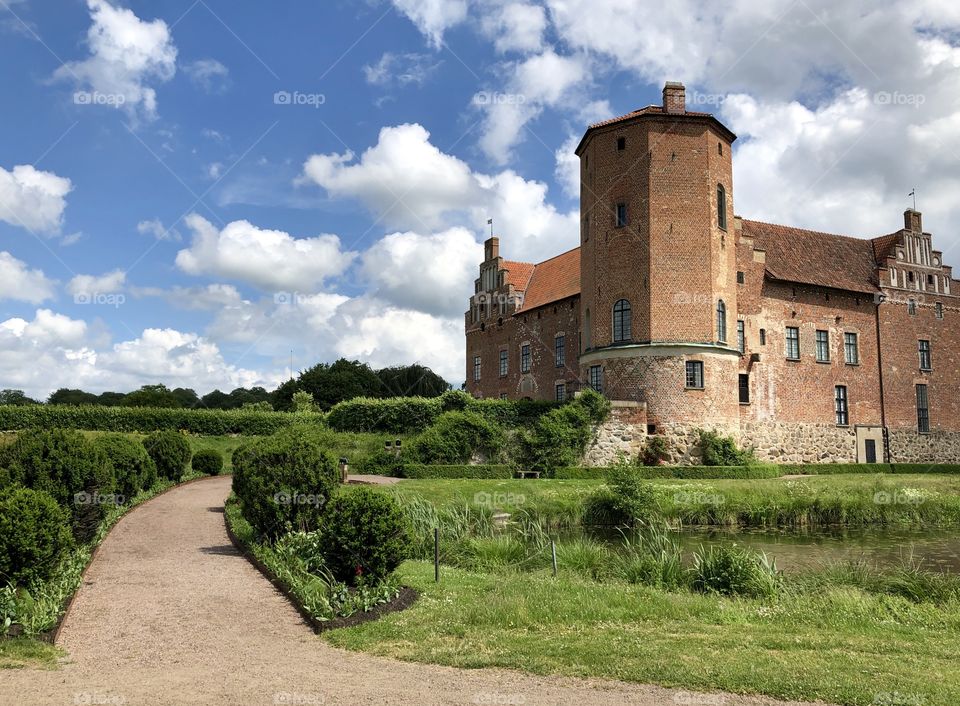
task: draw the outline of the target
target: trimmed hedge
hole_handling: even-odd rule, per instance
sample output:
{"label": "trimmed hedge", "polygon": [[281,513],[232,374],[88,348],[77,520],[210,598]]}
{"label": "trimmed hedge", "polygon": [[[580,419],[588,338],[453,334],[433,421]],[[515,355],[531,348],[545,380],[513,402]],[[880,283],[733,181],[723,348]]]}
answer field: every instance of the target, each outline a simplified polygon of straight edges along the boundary
{"label": "trimmed hedge", "polygon": [[305,417],[314,417],[319,424],[324,416],[245,410],[182,409],[52,405],[28,405],[24,406],[0,406],[0,430],[44,429],[55,428],[119,432],[150,432],[158,430],[186,431],[199,435],[225,435],[229,434],[268,435],[297,423],[302,423]]}
{"label": "trimmed hedge", "polygon": [[69,514],[48,492],[15,486],[0,493],[0,586],[12,581],[15,586],[48,579],[65,553],[74,545],[69,525]]}
{"label": "trimmed hedge", "polygon": [[510,466],[504,465],[440,465],[404,464],[403,469],[404,477],[411,479],[509,479],[514,475]]}
{"label": "trimmed hedge", "polygon": [[426,464],[466,464],[475,453],[480,453],[487,459],[495,460],[506,441],[502,427],[476,412],[450,411],[440,415],[432,426],[414,439],[403,451],[410,461]]}
{"label": "trimmed hedge", "polygon": [[157,478],[157,466],[139,441],[120,434],[110,433],[96,437],[91,443],[104,454],[112,470],[118,492],[126,499],[130,499],[142,490],[152,487]]}
{"label": "trimmed hedge", "polygon": [[170,430],[154,431],[141,442],[154,463],[159,476],[178,483],[187,470],[192,458],[192,448],[183,434]]}
{"label": "trimmed hedge", "polygon": [[211,476],[219,475],[223,469],[224,463],[223,455],[217,450],[213,449],[202,449],[193,456],[191,463],[193,470]]}
{"label": "trimmed hedge", "polygon": [[960,474],[960,464],[891,464],[891,472],[897,474]]}
{"label": "trimmed hedge", "polygon": [[[762,466],[645,466],[637,467],[637,473],[640,478],[651,479],[659,478],[692,479],[747,479],[776,478],[783,474],[780,467],[769,465]],[[568,467],[555,470],[552,477],[558,479],[605,479],[610,471],[606,468]]]}

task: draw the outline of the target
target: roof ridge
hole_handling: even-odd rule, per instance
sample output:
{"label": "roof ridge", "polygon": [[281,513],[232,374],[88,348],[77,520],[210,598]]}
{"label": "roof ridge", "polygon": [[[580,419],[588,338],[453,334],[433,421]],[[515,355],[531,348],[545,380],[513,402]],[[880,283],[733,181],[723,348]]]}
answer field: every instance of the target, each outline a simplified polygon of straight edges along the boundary
{"label": "roof ridge", "polygon": [[816,230],[797,226],[793,226],[744,218],[740,217],[743,222],[780,228],[784,228],[801,231],[813,234],[862,242],[869,243],[878,238],[886,237],[887,236],[865,237],[853,236]]}
{"label": "roof ridge", "polygon": [[551,261],[580,249],[581,246],[577,246],[559,254],[537,263],[531,263],[536,267],[547,263]]}

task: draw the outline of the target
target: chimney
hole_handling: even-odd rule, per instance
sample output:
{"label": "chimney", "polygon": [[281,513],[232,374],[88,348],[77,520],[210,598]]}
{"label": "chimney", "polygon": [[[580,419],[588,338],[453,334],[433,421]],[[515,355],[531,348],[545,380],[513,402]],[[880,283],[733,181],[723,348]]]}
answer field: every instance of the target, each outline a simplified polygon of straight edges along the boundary
{"label": "chimney", "polygon": [[922,216],[921,212],[911,209],[907,209],[904,213],[904,229],[916,233],[922,233]]}
{"label": "chimney", "polygon": [[485,255],[485,262],[487,262],[499,258],[499,239],[496,237],[491,237],[485,241],[484,245]]}
{"label": "chimney", "polygon": [[682,114],[686,112],[685,107],[685,88],[683,84],[678,82],[666,82],[663,91],[663,108],[666,113],[673,114]]}

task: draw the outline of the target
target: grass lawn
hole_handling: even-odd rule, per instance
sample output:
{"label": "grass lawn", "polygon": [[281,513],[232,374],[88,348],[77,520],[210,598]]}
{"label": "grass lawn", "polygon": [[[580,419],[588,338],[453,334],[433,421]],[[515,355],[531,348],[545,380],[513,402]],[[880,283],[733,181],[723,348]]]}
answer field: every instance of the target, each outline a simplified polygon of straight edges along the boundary
{"label": "grass lawn", "polygon": [[45,668],[52,669],[57,666],[57,660],[63,655],[63,651],[48,643],[25,637],[11,639],[0,639],[0,669],[37,668]]}
{"label": "grass lawn", "polygon": [[412,561],[401,566],[401,579],[423,593],[412,609],[358,627],[325,633],[325,639],[338,646],[411,661],[471,668],[484,667],[515,668],[539,674],[601,677],[701,690],[719,690],[843,704],[913,704],[954,706],[960,702],[960,674],[955,661],[960,649],[960,604],[913,603],[898,597],[874,595],[847,588],[828,588],[816,599],[788,594],[774,601],[720,598],[685,592],[672,593],[620,582],[598,583],[567,575],[504,573],[479,574],[443,567],[441,584],[434,584],[432,564]]}

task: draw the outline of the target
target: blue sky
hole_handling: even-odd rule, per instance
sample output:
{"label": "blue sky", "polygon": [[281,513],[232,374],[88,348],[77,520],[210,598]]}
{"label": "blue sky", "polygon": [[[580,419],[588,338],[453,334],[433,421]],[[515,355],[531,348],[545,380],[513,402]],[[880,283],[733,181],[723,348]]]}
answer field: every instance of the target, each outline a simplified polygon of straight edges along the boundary
{"label": "blue sky", "polygon": [[296,368],[346,355],[381,365],[419,361],[459,384],[463,377],[462,319],[489,217],[493,217],[506,257],[539,260],[576,245],[578,221],[572,149],[588,123],[658,101],[664,79],[684,80],[697,109],[714,111],[741,137],[735,149],[735,205],[741,215],[866,237],[894,231],[916,185],[928,227],[949,264],[960,265],[955,224],[960,138],[958,12],[949,4],[914,2],[861,10],[814,3],[679,3],[673,8],[611,0],[466,0],[233,3],[215,1],[0,0],[0,89],[5,97],[0,138],[0,383],[41,397],[60,386],[126,390],[153,381],[205,391],[254,384],[274,385],[286,376],[292,349]]}

